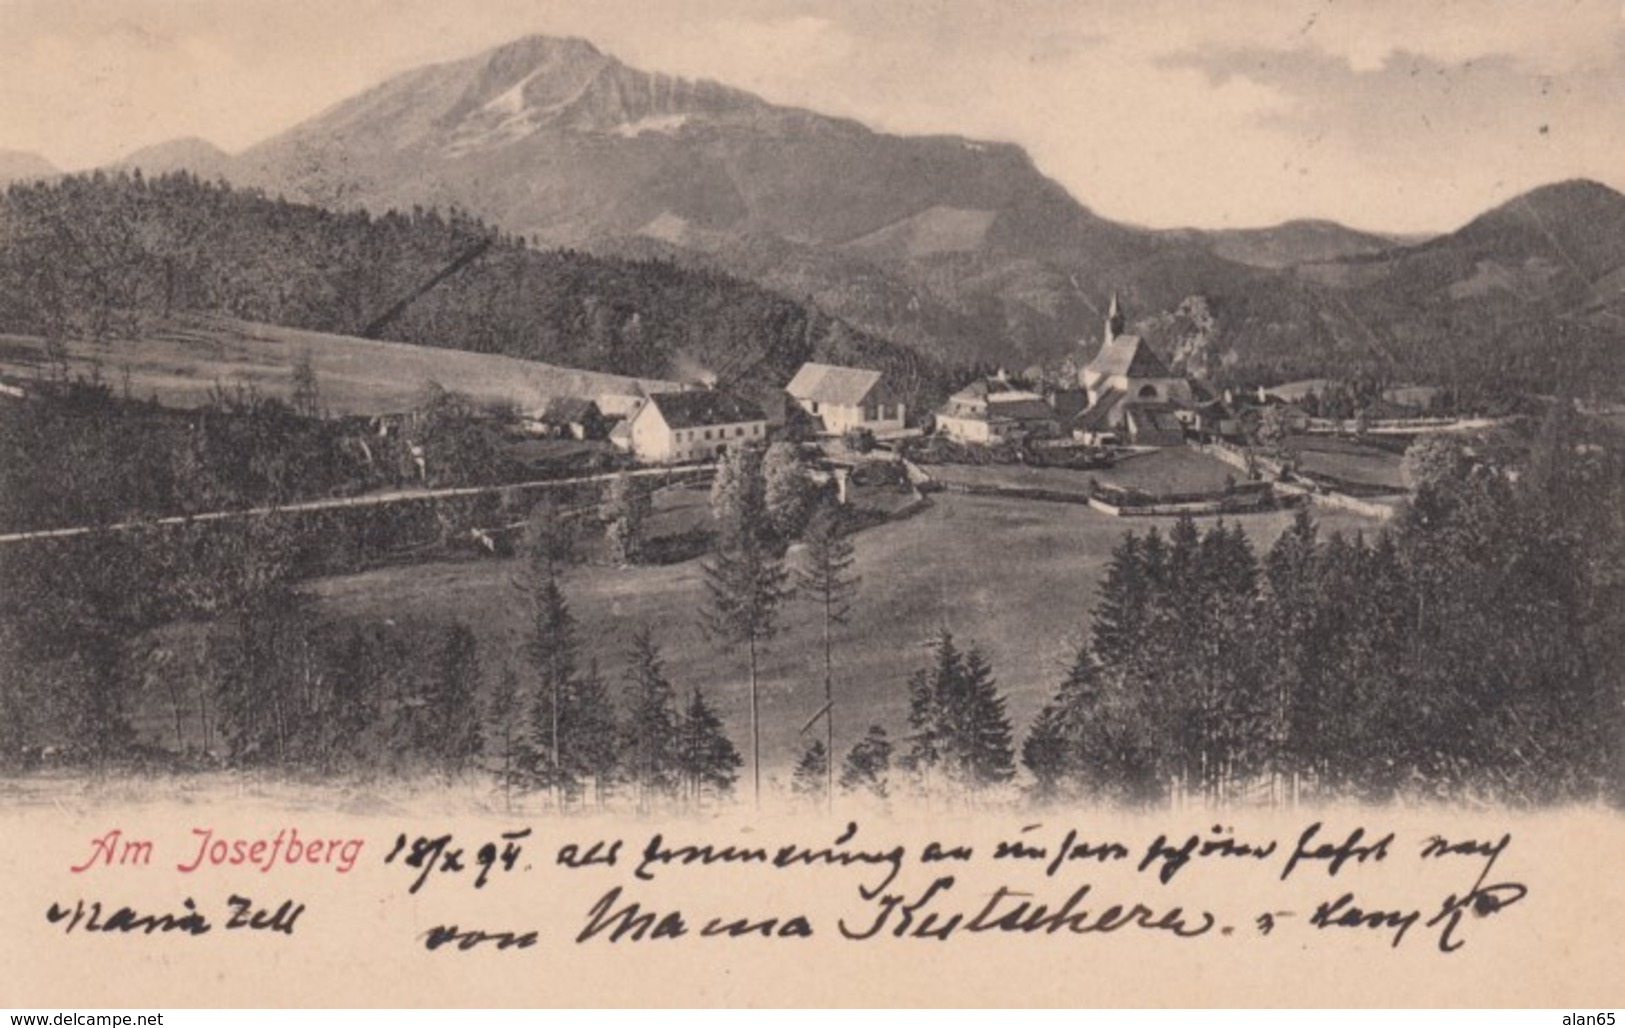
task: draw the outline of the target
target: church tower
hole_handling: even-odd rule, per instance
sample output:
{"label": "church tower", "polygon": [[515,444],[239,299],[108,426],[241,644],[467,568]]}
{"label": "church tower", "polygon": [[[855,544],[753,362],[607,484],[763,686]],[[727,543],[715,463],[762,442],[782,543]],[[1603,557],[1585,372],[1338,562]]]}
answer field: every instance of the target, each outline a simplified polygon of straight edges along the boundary
{"label": "church tower", "polygon": [[1106,320],[1104,336],[1104,343],[1109,344],[1123,332],[1125,322],[1121,312],[1117,291],[1114,290]]}

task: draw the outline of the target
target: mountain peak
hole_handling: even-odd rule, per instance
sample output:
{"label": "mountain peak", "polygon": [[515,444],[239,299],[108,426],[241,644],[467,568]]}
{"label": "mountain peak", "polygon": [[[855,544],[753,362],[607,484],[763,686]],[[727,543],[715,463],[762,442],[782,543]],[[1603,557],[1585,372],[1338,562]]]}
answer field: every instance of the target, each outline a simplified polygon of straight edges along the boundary
{"label": "mountain peak", "polygon": [[1625,196],[1610,187],[1590,179],[1574,178],[1540,186],[1519,195],[1482,215],[1471,224],[1509,219],[1525,220],[1532,216],[1539,218],[1557,217],[1562,219],[1583,218],[1598,216],[1617,217],[1625,212]]}
{"label": "mountain peak", "polygon": [[531,58],[537,60],[602,57],[602,53],[589,39],[573,36],[553,36],[539,33],[523,36],[485,51],[482,56],[490,60],[495,60],[507,55]]}
{"label": "mountain peak", "polygon": [[634,69],[597,49],[591,42],[575,37],[527,36],[478,55],[460,97],[436,121],[450,136],[447,155],[458,156],[527,139],[545,127],[577,132],[610,132],[630,136],[649,131],[668,133],[679,130],[689,119],[767,106],[755,96],[708,81],[695,81]]}

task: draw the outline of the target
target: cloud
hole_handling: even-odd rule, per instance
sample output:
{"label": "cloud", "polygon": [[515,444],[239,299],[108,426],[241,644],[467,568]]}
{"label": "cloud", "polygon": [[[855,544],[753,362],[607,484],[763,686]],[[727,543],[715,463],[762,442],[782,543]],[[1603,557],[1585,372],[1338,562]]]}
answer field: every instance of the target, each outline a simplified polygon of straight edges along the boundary
{"label": "cloud", "polygon": [[232,150],[269,136],[390,75],[423,63],[461,58],[530,32],[580,35],[641,69],[721,80],[781,102],[854,118],[887,132],[956,134],[1020,143],[1043,169],[1102,214],[1149,224],[1256,224],[1298,216],[1331,217],[1374,228],[1441,229],[1530,184],[1583,174],[1618,182],[1625,173],[1616,112],[1625,84],[1620,0],[1231,0],[1207,5],[1181,0],[915,0],[902,4],[858,0],[608,0],[235,0],[0,0],[0,146],[39,150],[63,166],[86,166],[166,138],[197,134]]}
{"label": "cloud", "polygon": [[[1256,116],[1251,126],[1272,136],[1278,148],[1315,150],[1314,160],[1345,179],[1350,197],[1365,194],[1364,208],[1393,224],[1414,223],[1437,229],[1453,227],[1490,203],[1549,180],[1580,175],[1615,179],[1624,168],[1617,140],[1617,98],[1625,93],[1625,51],[1617,34],[1610,41],[1612,54],[1555,74],[1537,70],[1526,58],[1512,53],[1487,54],[1451,62],[1401,48],[1392,50],[1374,67],[1309,46],[1292,49],[1251,48],[1182,53],[1161,59],[1163,69],[1200,71],[1218,93],[1244,82],[1272,89],[1287,101]],[[1401,198],[1390,184],[1397,181],[1437,184],[1444,201],[1432,210],[1418,206],[1419,187]]]}

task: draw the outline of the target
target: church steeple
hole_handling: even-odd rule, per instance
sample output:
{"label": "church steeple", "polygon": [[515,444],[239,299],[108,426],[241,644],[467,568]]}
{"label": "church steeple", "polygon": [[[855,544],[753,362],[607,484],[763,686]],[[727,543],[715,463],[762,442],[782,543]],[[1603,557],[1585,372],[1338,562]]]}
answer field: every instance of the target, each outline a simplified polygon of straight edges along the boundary
{"label": "church steeple", "polygon": [[1110,343],[1118,336],[1122,334],[1124,327],[1124,320],[1121,311],[1117,292],[1114,290],[1106,320],[1104,339],[1105,343]]}

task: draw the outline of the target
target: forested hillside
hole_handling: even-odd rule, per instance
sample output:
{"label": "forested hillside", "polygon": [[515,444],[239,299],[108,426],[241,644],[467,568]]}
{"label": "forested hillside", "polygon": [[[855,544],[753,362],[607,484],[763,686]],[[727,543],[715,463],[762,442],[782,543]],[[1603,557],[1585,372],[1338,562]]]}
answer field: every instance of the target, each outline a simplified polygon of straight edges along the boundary
{"label": "forested hillside", "polygon": [[936,362],[858,332],[800,303],[722,274],[680,268],[670,262],[605,259],[568,251],[540,251],[458,210],[338,214],[177,173],[150,178],[120,172],[11,187],[0,201],[0,331],[42,335],[50,339],[134,339],[166,316],[183,311],[212,311],[260,322],[510,356],[638,376],[687,377],[710,374],[744,388],[777,388],[814,354],[865,363],[890,371],[905,391],[941,391]]}

